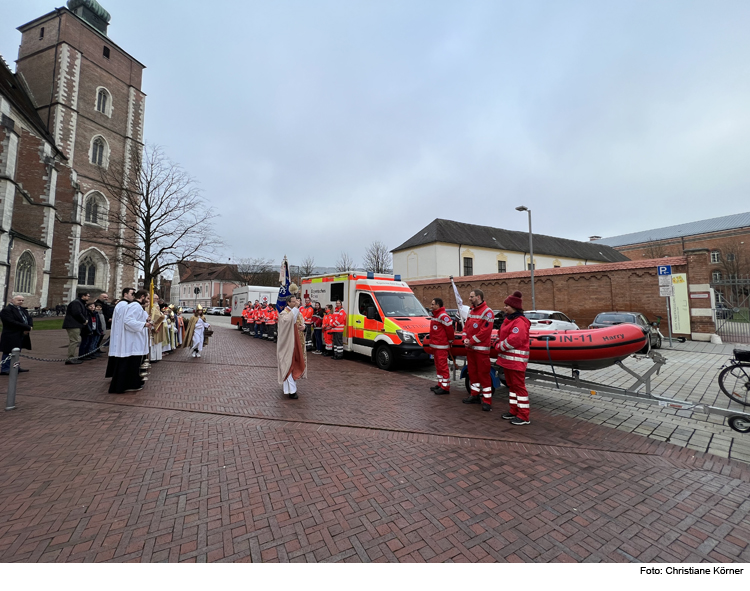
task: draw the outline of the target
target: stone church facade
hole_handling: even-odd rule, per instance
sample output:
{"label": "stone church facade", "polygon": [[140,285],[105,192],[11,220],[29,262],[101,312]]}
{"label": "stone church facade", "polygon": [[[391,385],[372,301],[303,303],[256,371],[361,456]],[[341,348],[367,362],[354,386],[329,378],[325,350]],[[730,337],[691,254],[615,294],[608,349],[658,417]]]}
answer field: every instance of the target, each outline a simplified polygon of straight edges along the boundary
{"label": "stone church facade", "polygon": [[125,229],[109,219],[110,208],[122,206],[106,185],[107,170],[120,172],[123,177],[133,174],[132,155],[142,152],[145,96],[141,89],[143,65],[106,37],[109,14],[94,0],[68,0],[68,4],[19,27],[22,36],[15,74],[3,70],[3,84],[0,88],[0,108],[2,115],[0,134],[0,279],[5,287],[4,302],[17,293],[23,294],[29,307],[50,307],[73,300],[77,291],[85,289],[95,295],[105,290],[116,297],[124,286],[136,285],[135,268],[125,260],[115,238],[126,239]]}

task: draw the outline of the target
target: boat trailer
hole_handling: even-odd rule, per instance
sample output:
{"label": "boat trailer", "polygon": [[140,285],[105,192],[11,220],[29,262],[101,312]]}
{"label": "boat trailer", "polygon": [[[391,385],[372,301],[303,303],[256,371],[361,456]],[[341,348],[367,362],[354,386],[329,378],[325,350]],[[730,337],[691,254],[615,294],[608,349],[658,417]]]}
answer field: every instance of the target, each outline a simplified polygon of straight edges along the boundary
{"label": "boat trailer", "polygon": [[[572,369],[570,378],[559,374],[552,365],[552,372],[533,368],[526,369],[526,382],[541,382],[551,384],[557,389],[578,393],[586,393],[592,396],[603,394],[616,399],[636,401],[680,410],[687,410],[709,414],[715,414],[727,417],[730,428],[740,433],[750,433],[750,413],[712,406],[701,403],[694,403],[661,396],[652,392],[651,381],[652,376],[657,375],[668,360],[657,351],[651,350],[647,354],[631,356],[637,360],[650,359],[654,364],[644,372],[639,373],[627,367],[620,360],[614,363],[635,380],[626,387],[616,387],[581,379],[580,370]],[[501,385],[506,387],[501,367],[493,362],[492,367],[493,386],[497,388]],[[461,373],[462,378],[466,376],[467,367],[463,366]]]}

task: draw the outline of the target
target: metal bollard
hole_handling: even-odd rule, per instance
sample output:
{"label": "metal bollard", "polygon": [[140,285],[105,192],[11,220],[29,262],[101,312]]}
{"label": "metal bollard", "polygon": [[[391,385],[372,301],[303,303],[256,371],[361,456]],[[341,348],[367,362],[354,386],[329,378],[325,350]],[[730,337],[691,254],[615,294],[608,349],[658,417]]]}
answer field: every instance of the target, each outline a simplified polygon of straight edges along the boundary
{"label": "metal bollard", "polygon": [[13,410],[16,408],[15,403],[16,391],[20,362],[20,349],[15,347],[12,351],[11,356],[8,391],[7,394],[5,411]]}

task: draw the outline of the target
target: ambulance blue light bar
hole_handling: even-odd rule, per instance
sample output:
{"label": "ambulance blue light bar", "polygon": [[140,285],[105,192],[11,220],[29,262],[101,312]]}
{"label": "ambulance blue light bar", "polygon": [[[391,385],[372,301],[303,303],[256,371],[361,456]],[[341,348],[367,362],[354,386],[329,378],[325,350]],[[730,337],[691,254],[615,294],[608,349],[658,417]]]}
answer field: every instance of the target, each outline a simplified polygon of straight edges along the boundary
{"label": "ambulance blue light bar", "polygon": [[372,272],[367,272],[367,279],[374,279],[374,273]]}
{"label": "ambulance blue light bar", "polygon": [[401,281],[401,276],[399,275],[395,275],[394,277],[394,281]]}

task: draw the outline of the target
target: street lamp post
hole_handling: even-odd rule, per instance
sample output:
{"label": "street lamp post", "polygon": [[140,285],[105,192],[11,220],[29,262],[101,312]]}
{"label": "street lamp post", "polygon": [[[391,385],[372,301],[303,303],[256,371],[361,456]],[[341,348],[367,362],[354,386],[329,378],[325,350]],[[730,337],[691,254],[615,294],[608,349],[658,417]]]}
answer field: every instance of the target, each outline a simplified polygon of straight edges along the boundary
{"label": "street lamp post", "polygon": [[532,309],[536,310],[535,298],[534,275],[535,267],[533,251],[533,241],[532,226],[531,209],[524,206],[519,206],[514,209],[521,212],[528,211],[529,233],[530,268],[531,287],[532,305]]}
{"label": "street lamp post", "polygon": [[201,288],[197,286],[194,288],[195,300],[195,307],[197,310],[198,302],[198,295],[201,291]]}

